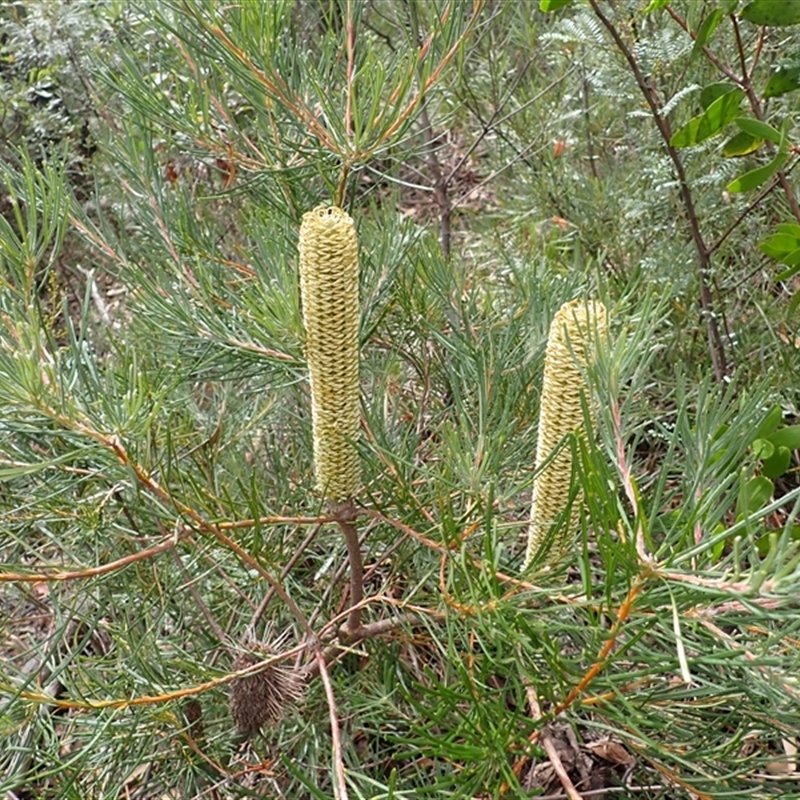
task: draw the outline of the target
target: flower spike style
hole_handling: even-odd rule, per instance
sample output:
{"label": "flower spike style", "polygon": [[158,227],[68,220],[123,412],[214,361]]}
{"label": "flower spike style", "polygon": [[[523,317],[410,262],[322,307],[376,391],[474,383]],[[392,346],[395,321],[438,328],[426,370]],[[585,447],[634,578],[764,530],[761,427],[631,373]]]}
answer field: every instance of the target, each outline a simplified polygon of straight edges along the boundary
{"label": "flower spike style", "polygon": [[347,213],[338,207],[319,206],[303,216],[299,237],[299,262],[304,326],[306,335],[305,350],[309,368],[312,400],[313,446],[317,486],[328,501],[335,505],[344,503],[356,493],[360,482],[359,456],[353,442],[358,438],[360,419],[359,388],[359,274],[357,237],[353,221]]}
{"label": "flower spike style", "polygon": [[550,326],[546,351],[540,411],[531,512],[525,566],[535,559],[558,557],[567,545],[578,521],[581,503],[580,492],[574,498],[568,518],[563,519],[572,493],[573,467],[572,450],[564,438],[572,433],[584,436],[584,417],[581,396],[588,393],[582,370],[591,358],[595,346],[607,329],[607,311],[600,301],[572,300],[560,308]]}

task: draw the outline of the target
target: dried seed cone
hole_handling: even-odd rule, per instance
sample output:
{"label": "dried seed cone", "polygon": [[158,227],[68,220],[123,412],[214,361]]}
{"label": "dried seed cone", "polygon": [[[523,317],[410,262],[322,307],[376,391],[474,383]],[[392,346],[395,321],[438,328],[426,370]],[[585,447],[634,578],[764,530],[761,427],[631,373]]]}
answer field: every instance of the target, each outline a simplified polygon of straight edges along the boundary
{"label": "dried seed cone", "polygon": [[306,355],[309,367],[312,396],[313,441],[316,479],[320,490],[331,503],[339,504],[354,496],[360,482],[360,470],[358,454],[353,444],[359,433],[359,356],[358,345],[359,323],[359,273],[356,231],[351,217],[339,207],[320,206],[303,216],[299,239],[299,260],[304,324],[306,333]]}
{"label": "dried seed cone", "polygon": [[[594,346],[607,329],[607,311],[602,303],[576,300],[565,304],[559,309],[550,327],[546,351],[535,467],[537,475],[534,481],[526,560],[526,567],[538,554],[540,558],[550,552],[559,555],[566,545],[577,524],[581,502],[581,496],[575,497],[569,519],[563,520],[558,530],[553,531],[553,526],[563,514],[569,502],[573,469],[571,448],[562,439],[571,432],[581,433],[585,423],[580,395],[587,392],[581,370],[591,357]],[[561,444],[560,449],[544,470],[539,472],[540,468]],[[551,535],[551,540],[546,552],[539,550]]]}
{"label": "dried seed cone", "polygon": [[[232,682],[231,688],[230,707],[235,726],[239,733],[249,736],[259,733],[265,724],[274,724],[280,720],[288,710],[299,702],[303,694],[304,683],[302,675],[296,671],[278,664],[265,667],[261,672],[237,678]],[[268,649],[260,648],[258,654],[246,652],[238,655],[233,664],[233,670],[238,671],[253,666],[271,654]]]}

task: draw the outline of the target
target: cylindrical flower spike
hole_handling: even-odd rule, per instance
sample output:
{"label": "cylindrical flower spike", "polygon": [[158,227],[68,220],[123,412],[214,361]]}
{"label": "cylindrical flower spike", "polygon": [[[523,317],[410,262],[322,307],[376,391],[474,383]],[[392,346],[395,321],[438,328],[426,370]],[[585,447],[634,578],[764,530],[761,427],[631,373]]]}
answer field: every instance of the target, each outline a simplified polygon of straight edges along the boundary
{"label": "cylindrical flower spike", "polygon": [[[572,451],[564,437],[573,432],[583,434],[584,417],[581,399],[587,388],[581,372],[591,357],[594,345],[607,330],[607,312],[602,302],[574,300],[562,306],[551,323],[546,351],[535,466],[537,474],[534,480],[526,559],[526,567],[536,556],[540,559],[552,552],[556,557],[566,546],[579,518],[581,493],[574,498],[571,512],[567,519],[563,519],[572,491],[573,470]],[[558,531],[552,527],[560,520]],[[540,468],[551,458],[545,469]]]}
{"label": "cylindrical flower spike", "polygon": [[360,482],[359,456],[353,443],[358,438],[360,418],[359,389],[359,274],[357,237],[353,221],[347,213],[338,207],[320,206],[303,215],[299,238],[299,257],[303,315],[306,338],[305,350],[309,368],[312,399],[313,445],[317,485],[326,498],[335,505],[344,503],[356,493]]}

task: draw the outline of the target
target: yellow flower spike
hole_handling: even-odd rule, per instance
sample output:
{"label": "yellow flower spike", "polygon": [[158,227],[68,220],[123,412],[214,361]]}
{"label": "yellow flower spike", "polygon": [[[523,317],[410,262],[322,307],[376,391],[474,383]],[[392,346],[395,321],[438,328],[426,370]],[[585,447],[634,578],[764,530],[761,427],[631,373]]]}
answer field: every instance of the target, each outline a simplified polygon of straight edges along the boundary
{"label": "yellow flower spike", "polygon": [[[553,531],[553,525],[563,516],[569,502],[573,474],[572,451],[563,438],[573,432],[583,435],[584,417],[580,398],[587,388],[581,371],[591,357],[594,346],[607,329],[607,312],[602,302],[574,300],[563,305],[556,314],[550,327],[546,352],[540,411],[533,492],[525,566],[529,564],[538,554],[540,558],[552,552],[556,558],[567,545],[580,517],[581,494],[575,497],[568,519],[562,520],[558,530]],[[541,549],[552,536],[546,551]],[[539,471],[547,459],[551,459],[545,468]]]}
{"label": "yellow flower spike", "polygon": [[338,207],[319,206],[303,216],[299,237],[299,256],[303,317],[306,336],[305,352],[309,367],[312,399],[313,445],[317,485],[329,501],[336,505],[346,502],[357,491],[360,481],[359,457],[353,443],[358,438],[360,417],[359,392],[359,274],[357,237],[353,221],[347,213]]}

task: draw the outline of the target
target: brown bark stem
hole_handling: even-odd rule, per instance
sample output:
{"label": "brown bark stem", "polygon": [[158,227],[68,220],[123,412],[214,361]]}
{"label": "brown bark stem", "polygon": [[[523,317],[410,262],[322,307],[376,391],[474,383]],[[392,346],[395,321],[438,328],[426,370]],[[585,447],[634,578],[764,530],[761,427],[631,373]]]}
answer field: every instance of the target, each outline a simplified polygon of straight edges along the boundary
{"label": "brown bark stem", "polygon": [[352,498],[336,510],[336,520],[344,536],[347,549],[350,569],[350,579],[349,583],[350,591],[349,601],[350,611],[346,625],[349,636],[353,636],[361,627],[361,602],[363,598],[363,561],[358,534],[355,523],[358,513]]}
{"label": "brown bark stem", "polygon": [[698,256],[698,275],[701,308],[705,323],[709,342],[709,349],[715,380],[720,383],[726,376],[728,371],[725,348],[713,307],[710,285],[710,254],[703,238],[683,163],[675,147],[670,144],[672,133],[669,121],[661,115],[661,106],[652,88],[645,78],[634,55],[623,39],[616,27],[601,9],[598,0],[589,0],[594,13],[609,33],[631,69],[637,84],[649,107],[655,123],[661,135],[677,176],[680,194],[685,209],[692,238]]}

